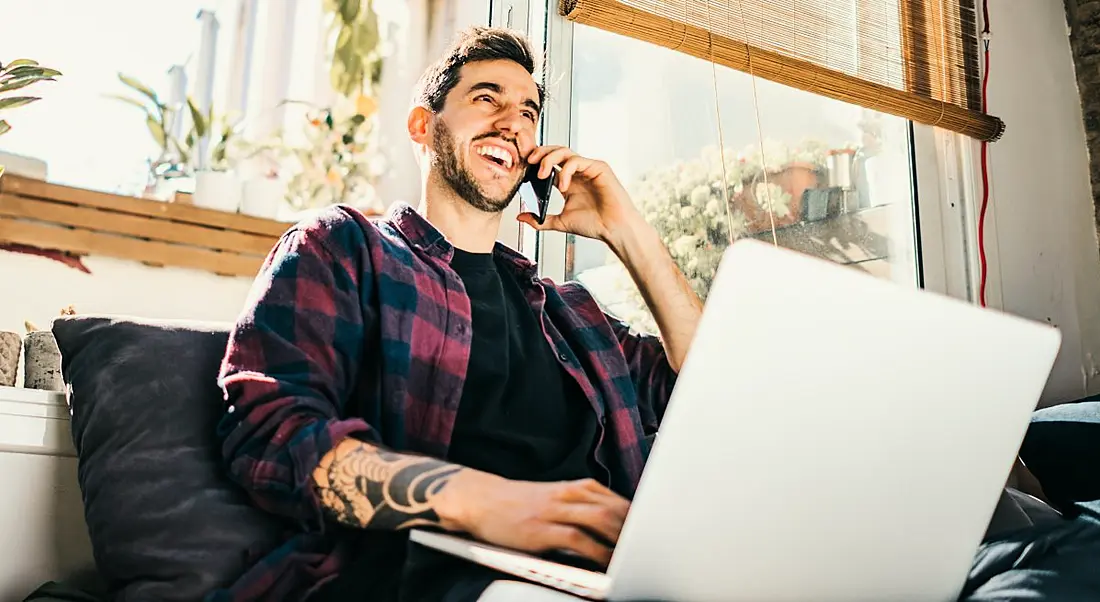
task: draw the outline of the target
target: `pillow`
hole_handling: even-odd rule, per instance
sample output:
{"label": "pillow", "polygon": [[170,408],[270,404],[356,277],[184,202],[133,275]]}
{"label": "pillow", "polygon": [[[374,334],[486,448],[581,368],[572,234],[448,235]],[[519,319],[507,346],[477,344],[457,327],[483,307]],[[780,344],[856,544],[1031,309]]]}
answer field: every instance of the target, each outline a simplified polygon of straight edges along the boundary
{"label": "pillow", "polygon": [[1100,500],[1100,401],[1090,398],[1078,402],[1061,404],[1038,410],[1034,413],[1020,450],[1020,457],[1038,481],[1051,505],[1070,516],[1075,516],[1080,512],[1079,503]]}
{"label": "pillow", "polygon": [[277,518],[253,507],[242,489],[229,480],[223,469],[215,427],[225,405],[216,378],[228,339],[228,326],[175,321],[151,321],[103,316],[66,316],[55,319],[52,329],[62,355],[62,374],[68,387],[72,434],[78,457],[78,478],[95,561],[115,600],[198,601],[211,590],[232,584],[256,559],[279,543],[284,526]]}

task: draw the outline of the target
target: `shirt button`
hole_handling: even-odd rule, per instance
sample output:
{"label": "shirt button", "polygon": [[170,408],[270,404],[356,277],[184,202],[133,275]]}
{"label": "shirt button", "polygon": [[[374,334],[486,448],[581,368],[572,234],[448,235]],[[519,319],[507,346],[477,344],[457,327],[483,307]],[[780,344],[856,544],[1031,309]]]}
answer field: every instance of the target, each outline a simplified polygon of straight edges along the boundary
{"label": "shirt button", "polygon": [[559,353],[558,357],[563,361],[567,361],[568,359],[567,355],[564,353]]}
{"label": "shirt button", "polygon": [[231,405],[227,408],[227,412],[231,414],[235,412],[235,406]]}

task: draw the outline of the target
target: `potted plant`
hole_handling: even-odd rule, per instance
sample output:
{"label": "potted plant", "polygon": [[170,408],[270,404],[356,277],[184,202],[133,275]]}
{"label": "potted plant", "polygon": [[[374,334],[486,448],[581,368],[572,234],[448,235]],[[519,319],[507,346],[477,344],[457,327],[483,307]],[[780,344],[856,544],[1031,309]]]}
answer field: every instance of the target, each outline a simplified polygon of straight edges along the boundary
{"label": "potted plant", "polygon": [[[197,206],[234,213],[242,209],[242,182],[234,169],[236,164],[235,155],[230,152],[231,147],[236,141],[239,131],[239,124],[231,121],[227,117],[215,115],[212,108],[206,115],[202,114],[192,100],[187,102],[192,118],[192,127],[185,139],[181,151],[181,162],[189,167],[195,177],[195,188],[192,202]],[[209,152],[205,151],[209,143]]]}
{"label": "potted plant", "polygon": [[134,106],[143,112],[147,128],[159,150],[158,157],[149,162],[149,176],[145,192],[146,196],[163,200],[170,199],[179,189],[186,188],[190,174],[181,156],[186,152],[182,143],[171,134],[179,119],[183,118],[182,107],[173,106],[165,102],[157,92],[136,78],[120,72],[118,77],[122,84],[137,94],[137,97],[112,94],[107,96]]}
{"label": "potted plant", "polygon": [[[6,64],[0,64],[0,111],[8,110],[27,105],[40,100],[40,97],[25,94],[24,89],[33,84],[44,81],[54,81],[63,74],[56,70],[40,66],[36,61],[28,59],[18,59]],[[12,127],[6,120],[0,119],[0,136],[10,131]],[[4,167],[0,164],[0,176],[4,175]]]}
{"label": "potted plant", "polygon": [[331,107],[318,107],[298,101],[287,101],[288,104],[305,104],[309,109],[303,121],[305,144],[291,144],[284,135],[277,136],[270,142],[254,145],[252,156],[264,155],[270,164],[280,170],[285,168],[290,178],[280,190],[290,208],[302,212],[334,204],[346,204],[354,206],[370,214],[381,213],[381,208],[374,192],[374,179],[381,169],[382,158],[376,150],[373,116],[377,107],[371,98],[364,95],[354,101],[343,99]]}

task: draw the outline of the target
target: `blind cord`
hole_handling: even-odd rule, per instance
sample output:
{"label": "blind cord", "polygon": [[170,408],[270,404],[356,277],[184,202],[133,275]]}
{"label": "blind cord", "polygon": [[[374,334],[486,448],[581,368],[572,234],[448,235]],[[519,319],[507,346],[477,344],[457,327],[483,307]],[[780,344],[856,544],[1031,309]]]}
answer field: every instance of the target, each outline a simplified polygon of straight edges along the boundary
{"label": "blind cord", "polygon": [[[753,57],[747,32],[743,30],[742,39],[746,40],[745,44],[748,72],[750,79],[753,101],[753,115],[755,120],[760,156],[760,164],[767,203],[767,213],[769,218],[772,241],[774,246],[778,246],[777,234],[774,215],[775,205],[769,183],[768,166],[766,160],[756,76],[753,67]],[[718,114],[718,124],[719,140],[723,174],[725,174],[724,141],[722,134],[721,116],[718,108],[719,102],[715,65],[713,58],[713,40],[710,44],[711,53],[712,79],[714,86],[715,101]],[[733,225],[730,205],[728,201],[728,192],[726,192],[726,209],[729,244],[734,243]],[[742,0],[737,0],[740,19],[743,27],[748,28]],[[754,176],[749,194],[755,202],[760,203],[756,198],[756,180]],[[707,1],[708,29],[710,29],[709,10],[710,3]],[[724,182],[724,187],[728,190],[728,182]]]}
{"label": "blind cord", "polygon": [[[988,205],[990,189],[988,163],[988,142],[983,140],[980,144],[980,153],[982,188],[982,198],[979,215],[978,232],[978,242],[980,275],[979,284],[979,303],[981,307],[987,307],[986,295],[988,268],[985,249],[984,226]],[[981,96],[981,109],[983,113],[987,113],[987,91],[990,61],[990,35],[988,5],[988,0],[982,0],[982,8],[983,26],[981,37],[984,59],[984,68],[982,77]]]}

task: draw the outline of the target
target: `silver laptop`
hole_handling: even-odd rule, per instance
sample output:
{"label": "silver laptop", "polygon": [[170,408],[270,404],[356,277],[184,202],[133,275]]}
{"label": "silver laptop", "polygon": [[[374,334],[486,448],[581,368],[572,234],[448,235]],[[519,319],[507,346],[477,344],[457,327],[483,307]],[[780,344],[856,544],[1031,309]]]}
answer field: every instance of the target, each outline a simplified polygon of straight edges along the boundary
{"label": "silver laptop", "polygon": [[945,602],[957,599],[1055,359],[1062,338],[1055,328],[880,280],[848,268],[756,241],[739,241],[726,250],[689,355],[683,367],[606,575],[587,571],[447,535],[417,530],[413,540],[519,577],[591,599],[688,601]]}

